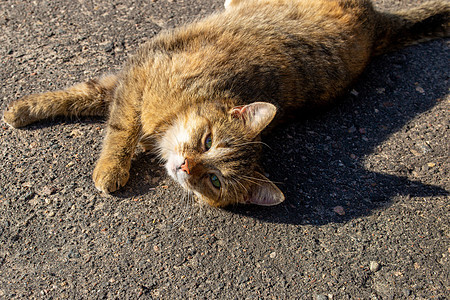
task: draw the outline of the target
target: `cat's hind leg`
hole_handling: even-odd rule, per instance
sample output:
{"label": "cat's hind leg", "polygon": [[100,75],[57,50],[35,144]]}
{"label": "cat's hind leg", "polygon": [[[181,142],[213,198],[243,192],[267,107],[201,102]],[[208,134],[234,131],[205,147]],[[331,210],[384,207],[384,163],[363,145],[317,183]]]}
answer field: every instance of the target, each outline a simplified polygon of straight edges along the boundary
{"label": "cat's hind leg", "polygon": [[95,79],[82,83],[76,85],[65,90],[29,95],[12,102],[7,108],[3,115],[3,120],[12,127],[17,128],[25,126],[40,120],[61,116],[71,117],[76,116],[105,116],[108,111],[108,107],[117,84],[117,76],[113,75],[109,75],[99,79]]}

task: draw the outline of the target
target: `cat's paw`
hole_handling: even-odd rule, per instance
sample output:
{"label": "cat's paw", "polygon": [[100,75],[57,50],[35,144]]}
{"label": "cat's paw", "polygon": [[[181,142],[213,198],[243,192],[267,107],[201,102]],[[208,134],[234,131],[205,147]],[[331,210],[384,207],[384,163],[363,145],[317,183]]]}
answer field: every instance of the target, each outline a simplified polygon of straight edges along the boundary
{"label": "cat's paw", "polygon": [[93,178],[95,186],[98,190],[108,194],[117,190],[126,184],[129,178],[129,168],[124,167],[118,164],[105,160],[100,160],[97,164],[94,170],[93,174]]}
{"label": "cat's paw", "polygon": [[19,101],[12,102],[3,113],[3,120],[9,125],[15,128],[19,128],[27,125],[35,121],[30,115],[30,109],[28,105],[24,101],[18,100]]}
{"label": "cat's paw", "polygon": [[27,106],[21,105],[21,103],[17,101],[10,104],[3,113],[3,121],[4,121],[9,125],[15,128],[16,128],[22,127],[29,124],[29,122],[27,122],[27,118],[29,114],[29,111]]}

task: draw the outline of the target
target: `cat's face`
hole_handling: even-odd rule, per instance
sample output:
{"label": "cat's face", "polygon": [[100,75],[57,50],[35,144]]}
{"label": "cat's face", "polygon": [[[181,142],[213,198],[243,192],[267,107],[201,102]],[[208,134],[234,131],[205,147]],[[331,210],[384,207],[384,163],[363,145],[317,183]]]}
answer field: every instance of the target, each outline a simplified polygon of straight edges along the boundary
{"label": "cat's face", "polygon": [[200,199],[213,206],[221,207],[235,203],[253,203],[263,205],[274,205],[284,201],[284,195],[273,183],[260,173],[258,162],[261,149],[259,134],[270,122],[274,117],[276,110],[274,106],[268,103],[257,102],[246,106],[231,108],[221,106],[211,105],[190,109],[176,119],[166,131],[160,142],[160,150],[162,158],[166,160],[166,169],[170,176],[186,189],[195,193]]}

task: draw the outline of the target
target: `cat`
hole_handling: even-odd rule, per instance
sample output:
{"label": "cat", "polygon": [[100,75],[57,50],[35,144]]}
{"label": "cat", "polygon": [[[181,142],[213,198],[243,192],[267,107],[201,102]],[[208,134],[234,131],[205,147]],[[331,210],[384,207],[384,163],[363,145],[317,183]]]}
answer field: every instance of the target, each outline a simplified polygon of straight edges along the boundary
{"label": "cat", "polygon": [[4,112],[3,121],[16,128],[54,116],[108,116],[107,127],[100,156],[93,172],[93,180],[97,189],[105,193],[112,193],[126,184],[129,178],[131,160],[138,144],[158,154],[165,163],[168,174],[185,189],[212,206],[221,207],[237,203],[249,203],[268,206],[283,202],[285,197],[281,190],[265,176],[259,164],[261,148],[260,134],[269,126],[274,126],[303,108],[324,106],[345,93],[363,71],[373,57],[415,43],[449,35],[449,2],[432,1],[409,10],[388,13],[375,10],[369,0],[226,0],[225,10],[177,29],[162,32],[139,48],[126,64],[120,73],[90,80],[64,90],[26,96],[11,103]]}

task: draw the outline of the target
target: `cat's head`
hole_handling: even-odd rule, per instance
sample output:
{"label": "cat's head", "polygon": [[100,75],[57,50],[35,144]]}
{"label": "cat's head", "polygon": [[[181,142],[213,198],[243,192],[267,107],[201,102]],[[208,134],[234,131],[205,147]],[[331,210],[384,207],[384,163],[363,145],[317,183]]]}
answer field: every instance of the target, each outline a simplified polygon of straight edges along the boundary
{"label": "cat's head", "polygon": [[235,107],[212,103],[189,109],[174,120],[164,134],[160,142],[161,157],[166,160],[166,168],[170,176],[186,189],[195,193],[200,199],[213,206],[221,207],[235,203],[251,203],[261,205],[274,205],[284,201],[284,195],[273,183],[262,174],[259,165],[259,159],[261,150],[260,133],[274,118],[276,111],[276,107],[270,103],[256,102],[248,105]]}

